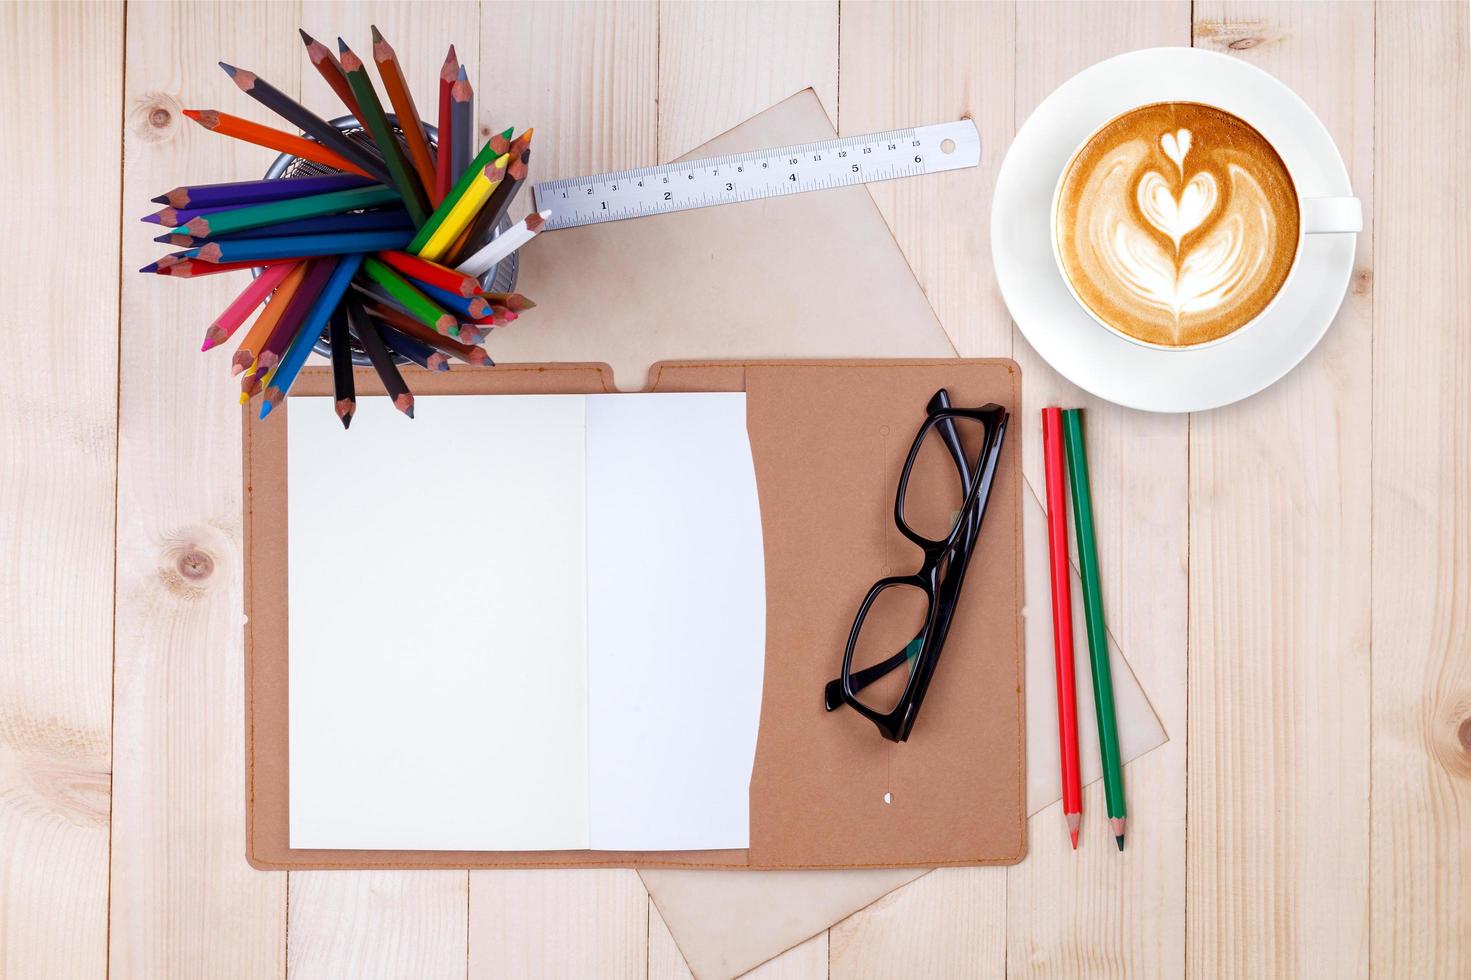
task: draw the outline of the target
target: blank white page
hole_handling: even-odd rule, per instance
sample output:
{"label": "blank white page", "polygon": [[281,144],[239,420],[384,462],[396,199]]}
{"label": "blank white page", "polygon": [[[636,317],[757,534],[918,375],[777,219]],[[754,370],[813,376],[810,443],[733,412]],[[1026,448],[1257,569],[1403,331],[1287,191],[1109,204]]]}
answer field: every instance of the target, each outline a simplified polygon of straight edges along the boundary
{"label": "blank white page", "polygon": [[762,538],[754,469],[747,433],[744,393],[652,393],[587,396],[588,647],[591,839],[593,848],[646,850],[741,848],[749,846],[749,785],[759,722],[765,643],[765,598]]}
{"label": "blank white page", "polygon": [[297,848],[438,849],[572,849],[589,847],[585,663],[584,406],[582,396],[428,396],[417,399],[415,420],[404,418],[382,397],[360,397],[351,430],[344,433],[326,398],[293,397],[288,414],[290,641],[290,846]]}

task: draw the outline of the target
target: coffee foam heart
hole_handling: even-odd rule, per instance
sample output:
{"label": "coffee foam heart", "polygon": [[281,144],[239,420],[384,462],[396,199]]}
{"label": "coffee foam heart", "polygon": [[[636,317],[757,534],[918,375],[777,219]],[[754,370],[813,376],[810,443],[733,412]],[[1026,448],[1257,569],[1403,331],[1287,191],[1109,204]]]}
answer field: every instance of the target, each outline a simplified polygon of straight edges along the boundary
{"label": "coffee foam heart", "polygon": [[1075,157],[1060,191],[1055,232],[1063,268],[1080,299],[1102,319],[1123,332],[1149,342],[1177,346],[1200,343],[1231,332],[1255,317],[1280,289],[1295,257],[1298,233],[1297,201],[1290,177],[1272,147],[1251,126],[1221,110],[1188,102],[1149,106],[1121,116],[1095,135]]}

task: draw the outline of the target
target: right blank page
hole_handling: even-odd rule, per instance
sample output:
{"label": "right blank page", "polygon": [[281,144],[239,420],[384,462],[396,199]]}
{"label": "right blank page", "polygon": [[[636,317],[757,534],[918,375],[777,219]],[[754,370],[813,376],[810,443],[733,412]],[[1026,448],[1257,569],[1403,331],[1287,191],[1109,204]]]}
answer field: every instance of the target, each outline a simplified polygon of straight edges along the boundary
{"label": "right blank page", "polygon": [[749,845],[749,784],[759,724],[765,652],[765,593],[762,536],[754,469],[746,427],[744,392],[592,395],[586,398],[589,796],[591,848],[617,850],[741,849]]}

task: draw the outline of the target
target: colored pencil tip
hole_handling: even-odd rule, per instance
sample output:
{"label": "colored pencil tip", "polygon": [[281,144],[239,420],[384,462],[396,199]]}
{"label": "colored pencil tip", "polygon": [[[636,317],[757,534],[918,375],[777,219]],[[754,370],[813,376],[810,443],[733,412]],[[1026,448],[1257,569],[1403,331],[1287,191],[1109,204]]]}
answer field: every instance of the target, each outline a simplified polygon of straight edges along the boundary
{"label": "colored pencil tip", "polygon": [[311,35],[304,31],[304,29],[298,28],[298,32],[304,44],[310,46],[314,41]]}
{"label": "colored pencil tip", "polygon": [[461,65],[459,68],[456,76],[458,81],[468,81],[468,74],[465,66]]}
{"label": "colored pencil tip", "polygon": [[170,203],[168,195],[164,194],[150,198],[151,202],[166,205]]}
{"label": "colored pencil tip", "polygon": [[1076,828],[1069,831],[1072,849],[1076,851],[1078,848],[1078,838],[1079,832]]}
{"label": "colored pencil tip", "polygon": [[341,416],[342,425],[345,430],[349,429],[352,419],[351,413]]}
{"label": "colored pencil tip", "polygon": [[156,262],[152,262],[137,270],[141,273],[149,273],[156,272],[160,265]]}
{"label": "colored pencil tip", "polygon": [[184,109],[182,111],[184,115],[192,120],[198,121],[201,114],[201,110],[193,109]]}
{"label": "colored pencil tip", "polygon": [[222,61],[218,62],[218,65],[225,71],[227,75],[233,78],[237,74],[238,70],[237,68]]}
{"label": "colored pencil tip", "polygon": [[1125,840],[1124,835],[1119,835],[1115,837],[1115,838],[1118,849],[1121,852],[1124,848],[1124,842]]}
{"label": "colored pencil tip", "polygon": [[455,47],[452,42],[449,46],[446,61],[458,61]]}
{"label": "colored pencil tip", "polygon": [[373,41],[375,44],[383,42],[383,37],[376,25],[370,25],[370,29]]}
{"label": "colored pencil tip", "polygon": [[246,392],[242,391],[240,395],[238,400],[238,404],[243,406],[248,402],[250,395]]}
{"label": "colored pencil tip", "polygon": [[410,404],[404,411],[407,416],[411,419],[415,418],[414,407]]}
{"label": "colored pencil tip", "polygon": [[350,49],[344,40],[339,36],[337,39],[339,49],[339,53],[347,53]]}

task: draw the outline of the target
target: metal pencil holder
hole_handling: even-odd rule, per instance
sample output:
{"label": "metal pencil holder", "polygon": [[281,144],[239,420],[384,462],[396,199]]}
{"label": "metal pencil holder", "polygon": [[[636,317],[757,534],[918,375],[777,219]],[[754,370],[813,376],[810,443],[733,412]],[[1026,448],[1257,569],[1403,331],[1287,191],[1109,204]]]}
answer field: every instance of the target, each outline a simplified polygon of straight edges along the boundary
{"label": "metal pencil holder", "polygon": [[[339,172],[322,164],[287,154],[280,154],[264,174],[266,179],[276,179],[326,175]],[[518,254],[513,252],[478,278],[485,291],[500,292],[514,292],[518,269]],[[370,135],[351,114],[331,119],[331,124],[355,141],[366,146],[376,146]],[[351,344],[352,362],[360,366],[371,366],[371,360],[354,338]],[[503,216],[488,239],[472,243],[477,249],[506,231],[512,225],[509,216]],[[326,328],[314,345],[314,352],[329,359],[332,354]],[[437,128],[425,122],[423,128],[428,144],[437,151]],[[406,153],[407,147],[395,115],[387,114],[387,118]],[[408,363],[408,359],[394,353],[396,363]],[[251,274],[258,275],[261,271],[258,267]]]}

